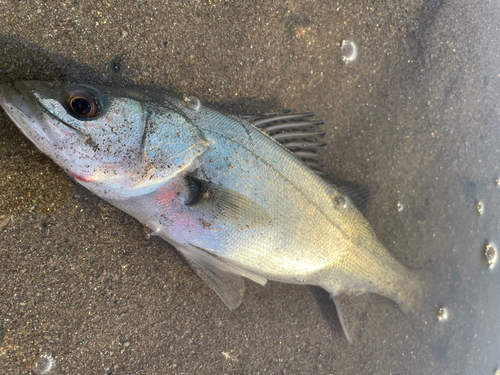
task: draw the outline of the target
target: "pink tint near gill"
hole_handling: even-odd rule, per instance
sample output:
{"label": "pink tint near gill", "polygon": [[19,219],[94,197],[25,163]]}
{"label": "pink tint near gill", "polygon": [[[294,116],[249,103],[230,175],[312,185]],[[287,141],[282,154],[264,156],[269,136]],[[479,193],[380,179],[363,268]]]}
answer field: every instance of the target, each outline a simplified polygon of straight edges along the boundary
{"label": "pink tint near gill", "polygon": [[72,174],[74,178],[78,180],[78,181],[85,182],[92,182],[96,180],[93,178],[88,178],[84,176],[75,174]]}
{"label": "pink tint near gill", "polygon": [[160,203],[163,207],[163,211],[168,214],[169,219],[175,222],[178,226],[183,227],[188,231],[193,233],[201,231],[201,225],[198,219],[198,216],[187,209],[180,212],[174,208],[172,209],[174,205],[174,200],[178,195],[178,191],[173,186],[169,186],[170,190],[166,187],[161,188],[155,196],[154,199]]}
{"label": "pink tint near gill", "polygon": [[70,136],[68,135],[73,135],[74,133],[74,131],[70,130],[61,129],[61,133],[63,133],[65,135]]}
{"label": "pink tint near gill", "polygon": [[156,196],[155,194],[155,199],[164,205],[168,205],[177,195],[178,194],[177,192],[173,190],[169,190],[165,188],[162,188]]}

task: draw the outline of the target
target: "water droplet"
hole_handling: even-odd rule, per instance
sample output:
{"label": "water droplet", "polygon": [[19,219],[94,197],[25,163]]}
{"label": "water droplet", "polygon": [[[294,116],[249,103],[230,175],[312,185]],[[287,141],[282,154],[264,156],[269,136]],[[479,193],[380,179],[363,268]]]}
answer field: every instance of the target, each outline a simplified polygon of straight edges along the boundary
{"label": "water droplet", "polygon": [[355,61],[357,57],[357,47],[353,40],[349,39],[344,39],[341,44],[342,58],[343,61],[347,64],[351,63]]}
{"label": "water droplet", "polygon": [[448,310],[444,307],[440,307],[438,310],[437,315],[437,319],[440,321],[444,321],[448,319],[449,313],[448,315]]}
{"label": "water droplet", "polygon": [[348,202],[346,197],[345,196],[341,196],[337,198],[337,202],[339,206],[345,209],[346,207],[347,209],[347,206]]}
{"label": "water droplet", "polygon": [[190,96],[186,98],[185,101],[188,107],[193,110],[198,111],[201,107],[201,101],[198,97],[194,96]]}
{"label": "water droplet", "polygon": [[484,205],[481,201],[477,201],[476,205],[476,209],[480,215],[482,215],[484,211]]}
{"label": "water droplet", "polygon": [[485,254],[486,262],[489,268],[492,269],[496,266],[498,259],[498,251],[496,247],[493,243],[487,243],[486,246],[484,254]]}
{"label": "water droplet", "polygon": [[55,360],[50,353],[44,352],[37,355],[31,364],[31,370],[37,375],[47,375],[52,373],[55,367]]}
{"label": "water droplet", "polygon": [[[495,177],[494,182],[496,186],[500,186],[500,179],[498,178],[496,178]],[[497,371],[499,371],[498,369]]]}
{"label": "water droplet", "polygon": [[398,212],[402,212],[404,209],[404,205],[402,203],[398,202],[397,205]]}
{"label": "water droplet", "polygon": [[148,239],[152,236],[158,235],[161,229],[159,226],[155,226],[151,225],[152,226],[144,225],[144,230],[146,234],[147,239]]}
{"label": "water droplet", "polygon": [[160,229],[158,228],[154,229],[149,227],[146,227],[146,233],[151,236],[152,235],[157,235],[159,233]]}

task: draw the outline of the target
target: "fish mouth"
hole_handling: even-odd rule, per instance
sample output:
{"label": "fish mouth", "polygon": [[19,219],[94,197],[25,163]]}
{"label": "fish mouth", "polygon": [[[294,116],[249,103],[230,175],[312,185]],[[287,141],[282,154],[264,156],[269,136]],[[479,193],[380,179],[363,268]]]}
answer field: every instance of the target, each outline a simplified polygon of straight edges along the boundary
{"label": "fish mouth", "polygon": [[5,85],[0,85],[0,106],[3,107],[6,112],[9,116],[14,115],[14,111],[27,112],[32,112],[33,104],[37,104],[36,103],[33,98],[25,97],[25,95],[23,94],[25,87],[22,82],[15,82],[14,87],[9,86]]}
{"label": "fish mouth", "polygon": [[10,118],[26,137],[31,141],[42,151],[50,155],[61,129],[66,127],[72,131],[77,131],[64,121],[57,118],[41,104],[37,98],[36,93],[50,91],[55,92],[57,89],[54,84],[41,81],[16,81],[13,86],[0,85],[0,105],[5,111]]}
{"label": "fish mouth", "polygon": [[[34,93],[49,90],[53,90],[54,85],[47,82],[39,81],[15,81],[13,87],[6,85],[0,85],[0,105],[12,119],[16,112],[25,113],[41,121],[44,108],[35,97]],[[21,129],[21,126],[13,119],[13,120]]]}
{"label": "fish mouth", "polygon": [[36,81],[20,81],[14,83],[13,87],[5,85],[0,85],[0,105],[5,111],[8,116],[21,131],[37,148],[50,157],[64,169],[67,169],[62,157],[62,152],[58,146],[60,140],[64,135],[63,129],[75,133],[75,131],[64,122],[55,118],[50,112],[43,107],[36,97],[36,93],[54,89],[54,85],[46,82]]}
{"label": "fish mouth", "polygon": [[20,109],[27,110],[28,108],[32,109],[34,107],[41,107],[39,105],[31,93],[43,87],[47,87],[47,83],[38,81],[16,81],[13,85],[13,87],[6,85],[0,85],[0,105],[9,113],[8,106],[14,106]]}
{"label": "fish mouth", "polygon": [[42,143],[50,142],[44,131],[40,128],[43,122],[42,109],[40,105],[30,93],[34,90],[34,84],[26,82],[16,82],[13,87],[5,85],[0,85],[0,105],[14,123],[22,132],[29,139],[43,151],[45,147],[41,147]]}

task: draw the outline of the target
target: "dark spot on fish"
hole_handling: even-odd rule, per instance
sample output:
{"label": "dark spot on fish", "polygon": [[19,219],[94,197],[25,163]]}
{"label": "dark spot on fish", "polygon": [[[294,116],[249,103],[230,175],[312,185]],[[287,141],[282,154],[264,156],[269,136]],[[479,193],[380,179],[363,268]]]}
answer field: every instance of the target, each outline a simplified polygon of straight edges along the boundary
{"label": "dark spot on fish", "polygon": [[186,203],[187,206],[191,206],[194,205],[199,202],[203,193],[203,186],[200,180],[187,175],[186,180],[189,187],[189,195],[187,200]]}
{"label": "dark spot on fish", "polygon": [[192,206],[197,204],[203,201],[211,200],[216,201],[219,195],[216,191],[210,191],[207,183],[191,176],[185,177],[189,187],[189,195],[187,200],[185,204],[188,206]]}
{"label": "dark spot on fish", "polygon": [[202,200],[207,199],[210,194],[207,185],[200,180],[189,175],[186,179],[189,187],[189,196],[187,200],[186,205],[190,206],[194,205],[198,203]]}
{"label": "dark spot on fish", "polygon": [[85,144],[93,148],[95,152],[99,150],[99,146],[92,138],[88,137],[85,141]]}
{"label": "dark spot on fish", "polygon": [[204,219],[201,218],[199,219],[198,220],[205,230],[206,229],[211,229],[212,225],[212,223],[207,221]]}

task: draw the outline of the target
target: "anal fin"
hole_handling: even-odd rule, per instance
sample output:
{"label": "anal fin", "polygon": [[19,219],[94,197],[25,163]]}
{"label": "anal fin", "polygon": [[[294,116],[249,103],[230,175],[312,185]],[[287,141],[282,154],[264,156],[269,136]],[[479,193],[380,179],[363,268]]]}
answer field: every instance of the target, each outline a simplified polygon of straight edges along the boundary
{"label": "anal fin", "polygon": [[366,310],[360,307],[359,303],[360,303],[359,299],[353,300],[355,299],[355,295],[345,292],[344,291],[336,295],[331,295],[336,307],[338,317],[345,336],[350,345],[353,343],[355,338],[359,336],[362,330],[362,324],[361,313]]}

